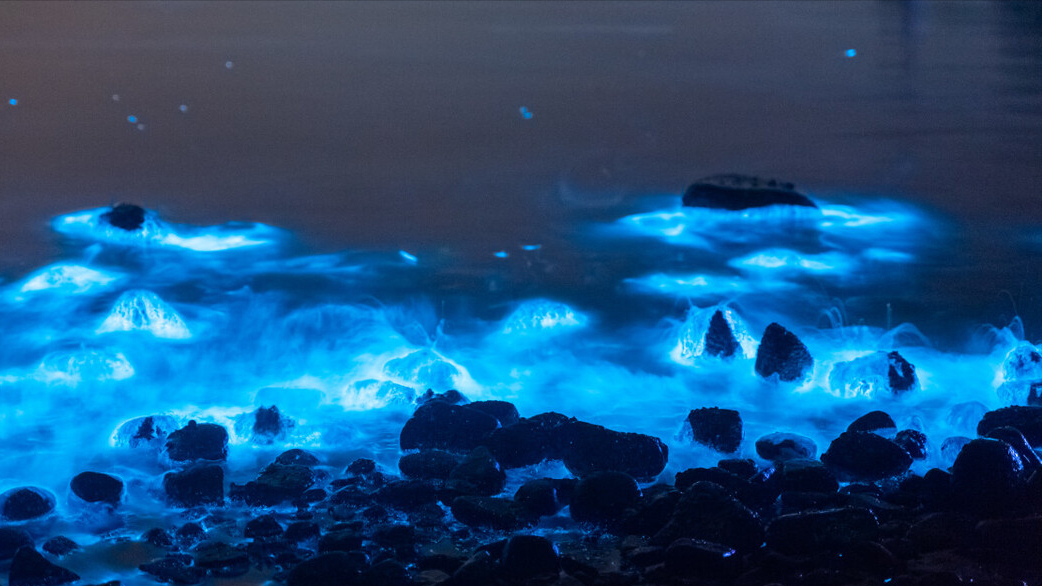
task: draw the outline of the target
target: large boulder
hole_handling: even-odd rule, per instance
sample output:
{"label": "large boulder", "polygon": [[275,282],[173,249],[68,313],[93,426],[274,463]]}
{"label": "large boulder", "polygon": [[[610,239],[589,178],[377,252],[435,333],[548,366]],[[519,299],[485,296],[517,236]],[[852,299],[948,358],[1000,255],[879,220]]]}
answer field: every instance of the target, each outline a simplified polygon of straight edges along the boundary
{"label": "large boulder", "polygon": [[876,481],[906,473],[911,465],[912,459],[908,452],[892,441],[874,433],[862,431],[846,431],[834,440],[821,458],[838,479],[844,481]]}
{"label": "large boulder", "polygon": [[733,453],[738,449],[743,437],[743,428],[741,416],[738,411],[713,407],[691,410],[687,418],[687,422],[692,432],[694,440],[715,450],[726,453]]}
{"label": "large boulder", "polygon": [[857,418],[847,427],[847,431],[853,432],[858,431],[874,432],[883,435],[889,435],[896,432],[896,424],[893,420],[890,415],[883,411],[877,410],[865,414]]}
{"label": "large boulder", "polygon": [[44,516],[54,510],[56,502],[55,498],[49,491],[35,487],[20,487],[8,491],[0,495],[0,517],[8,521],[24,521]]}
{"label": "large boulder", "polygon": [[703,178],[690,185],[683,193],[683,206],[735,211],[779,205],[812,208],[817,207],[810,199],[795,190],[793,184],[738,174],[721,174]]}
{"label": "large boulder", "polygon": [[424,450],[419,452],[406,454],[399,459],[398,468],[405,477],[424,479],[447,479],[453,470],[460,462],[462,458],[456,454],[440,450]]}
{"label": "large boulder", "polygon": [[124,485],[121,479],[107,474],[89,471],[76,475],[70,482],[70,488],[75,495],[86,502],[102,502],[115,505],[120,502],[123,492]]}
{"label": "large boulder", "polygon": [[169,458],[174,461],[186,461],[201,460],[222,461],[227,458],[228,434],[224,427],[216,424],[207,423],[199,424],[192,419],[185,427],[171,433],[167,439],[166,448]]}
{"label": "large boulder", "polygon": [[1023,466],[1020,458],[1012,447],[1003,441],[992,439],[975,439],[964,446],[953,464],[951,480],[952,493],[957,505],[963,510],[984,515],[1004,514],[1015,511],[1020,503],[1023,483]]}
{"label": "large boulder", "polygon": [[1022,433],[1024,437],[1032,447],[1042,447],[1042,406],[1011,406],[988,412],[984,414],[977,427],[977,433],[982,436],[999,427],[1013,427]]}
{"label": "large boulder", "polygon": [[514,424],[494,430],[485,442],[501,466],[505,468],[517,468],[537,464],[544,460],[561,459],[569,439],[569,434],[575,419],[553,412],[549,412],[522,419]]}
{"label": "large boulder", "polygon": [[464,405],[453,405],[441,400],[431,400],[417,408],[411,418],[407,421],[400,434],[400,445],[403,450],[418,449],[437,449],[455,451],[469,451],[481,444],[490,433],[500,426],[496,417],[477,409]]}
{"label": "large boulder", "polygon": [[562,479],[540,478],[527,481],[518,488],[514,495],[514,501],[519,511],[528,517],[534,519],[555,514],[570,503],[576,483],[575,479]]}
{"label": "large boulder", "polygon": [[467,455],[450,473],[446,485],[447,489],[461,495],[471,495],[492,496],[502,491],[506,484],[506,476],[486,447],[480,446]]}
{"label": "large boulder", "polygon": [[705,348],[704,353],[711,356],[716,356],[722,358],[728,358],[733,356],[740,350],[740,346],[735,336],[722,311],[717,310],[710,319],[708,327],[704,338]]}
{"label": "large boulder", "polygon": [[41,554],[31,547],[23,547],[17,551],[10,565],[8,586],[57,586],[77,581],[81,578],[73,572],[50,562]]}
{"label": "large boulder", "polygon": [[515,406],[511,403],[505,401],[487,400],[485,401],[477,401],[467,404],[467,407],[481,411],[496,418],[500,425],[504,427],[516,423],[521,419]]}
{"label": "large boulder", "polygon": [[668,447],[659,439],[648,435],[610,430],[601,426],[582,422],[572,424],[568,436],[570,440],[562,455],[562,460],[570,472],[580,477],[596,472],[609,471],[623,472],[640,480],[651,481],[665,468],[668,459]]}
{"label": "large boulder", "polygon": [[682,537],[722,544],[744,553],[758,549],[763,542],[764,530],[758,516],[728,493],[724,488],[714,483],[701,481],[695,483],[685,490],[677,502],[670,520],[653,538],[653,543],[665,546]]}
{"label": "large boulder", "polygon": [[627,509],[636,509],[640,501],[641,491],[635,479],[630,475],[616,471],[604,471],[591,474],[578,481],[571,499],[570,509],[571,517],[577,521],[612,527],[619,521]]}
{"label": "large boulder", "polygon": [[771,323],[765,330],[756,354],[755,369],[756,373],[762,377],[769,378],[776,375],[780,381],[789,382],[801,380],[813,369],[813,359],[806,347],[798,337],[777,323]]}
{"label": "large boulder", "polygon": [[926,458],[927,452],[927,436],[918,430],[906,429],[897,433],[893,441],[907,451],[914,460],[922,460]]}

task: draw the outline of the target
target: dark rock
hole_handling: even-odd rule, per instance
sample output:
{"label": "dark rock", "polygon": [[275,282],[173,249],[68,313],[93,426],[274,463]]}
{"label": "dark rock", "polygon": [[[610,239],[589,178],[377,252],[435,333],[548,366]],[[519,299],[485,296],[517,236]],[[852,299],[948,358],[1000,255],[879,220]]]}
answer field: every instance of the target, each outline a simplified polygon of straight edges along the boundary
{"label": "dark rock", "polygon": [[741,564],[740,557],[733,548],[720,544],[699,540],[682,538],[673,542],[665,551],[664,561],[666,569],[673,574],[714,579],[731,578],[736,576],[740,570]]}
{"label": "dark rock", "polygon": [[972,546],[973,531],[977,521],[971,517],[961,514],[949,512],[941,512],[924,515],[908,528],[907,537],[911,542],[918,553]]}
{"label": "dark rock", "polygon": [[655,565],[664,563],[665,558],[666,548],[658,546],[642,546],[631,550],[625,551],[624,554],[629,561],[634,564],[643,568],[647,568]]}
{"label": "dark rock", "polygon": [[527,481],[515,492],[514,501],[518,510],[528,517],[534,519],[544,516],[554,515],[570,502],[572,489],[574,491],[574,481],[571,481],[572,486],[562,490],[562,484],[568,482],[549,478],[543,478]]}
{"label": "dark rock", "polygon": [[22,487],[10,490],[0,495],[0,500],[3,504],[0,508],[0,514],[6,521],[22,521],[37,518],[50,513],[55,507],[55,498],[46,490],[34,487]]}
{"label": "dark rock", "polygon": [[411,525],[395,524],[378,527],[373,533],[371,537],[372,541],[382,546],[392,548],[399,558],[406,557],[406,554],[413,553],[413,548],[417,544],[418,540],[416,529]]}
{"label": "dark rock", "polygon": [[199,584],[207,573],[202,568],[194,567],[189,565],[191,558],[184,556],[168,556],[139,566],[139,570],[154,577],[163,582],[172,582],[176,584]]}
{"label": "dark rock", "polygon": [[310,467],[298,464],[284,465],[275,463],[268,466],[261,472],[256,481],[249,482],[241,486],[232,484],[230,492],[230,498],[243,501],[252,506],[273,506],[286,501],[291,501],[299,497],[315,483],[315,473]]}
{"label": "dark rock", "polygon": [[571,501],[570,510],[571,517],[577,521],[608,526],[615,524],[627,509],[634,509],[638,506],[641,496],[641,491],[635,479],[631,476],[622,472],[607,471],[593,473],[581,479],[577,484]]}
{"label": "dark rock", "polygon": [[840,481],[874,481],[903,474],[911,465],[912,459],[909,453],[892,441],[871,432],[859,431],[846,431],[834,440],[821,458]]}
{"label": "dark rock", "polygon": [[1031,382],[1028,396],[1026,402],[1027,406],[1035,406],[1042,407],[1042,381]]}
{"label": "dark rock", "polygon": [[223,502],[224,495],[223,488],[224,477],[222,468],[217,465],[201,465],[181,471],[167,473],[164,477],[163,482],[164,489],[170,502],[176,506],[190,507],[208,504],[218,504]]}
{"label": "dark rock", "polygon": [[46,552],[59,557],[65,556],[75,550],[79,549],[79,545],[67,537],[61,536],[57,536],[48,540],[43,544],[42,549]]}
{"label": "dark rock", "polygon": [[677,503],[670,521],[653,537],[653,543],[663,545],[669,544],[679,538],[689,538],[723,544],[742,552],[749,552],[758,549],[763,542],[764,530],[757,515],[729,494],[721,486],[708,482],[698,482],[684,491]]}
{"label": "dark rock", "polygon": [[107,474],[87,471],[79,474],[72,479],[70,486],[73,493],[86,502],[103,502],[115,505],[120,502],[124,486],[122,480]]}
{"label": "dark rock", "polygon": [[452,405],[443,401],[431,401],[420,406],[406,423],[400,434],[400,445],[402,449],[438,449],[458,451],[468,451],[478,446],[499,424],[496,418],[481,411],[464,406]]}
{"label": "dark rock", "polygon": [[493,557],[486,551],[479,551],[462,565],[452,576],[450,581],[445,582],[446,586],[487,586],[495,583],[496,566]]}
{"label": "dark rock", "polygon": [[556,576],[560,570],[560,561],[555,548],[551,542],[543,537],[531,535],[515,535],[508,540],[500,562],[502,572],[512,581],[524,581],[546,575]]}
{"label": "dark rock", "polygon": [[515,406],[511,403],[504,401],[489,400],[487,401],[477,401],[467,404],[468,408],[475,409],[492,416],[499,422],[500,426],[505,427],[516,423],[520,421],[520,416]]}
{"label": "dark rock", "polygon": [[848,426],[847,431],[852,432],[860,431],[880,433],[885,435],[896,430],[896,424],[888,413],[876,410],[868,413],[856,419]]}
{"label": "dark rock", "polygon": [[318,548],[319,553],[338,551],[345,552],[349,552],[361,549],[364,539],[362,534],[350,529],[334,530],[320,537]]}
{"label": "dark rock", "polygon": [[755,370],[761,377],[768,378],[776,374],[779,380],[787,382],[796,381],[805,377],[813,367],[813,359],[806,347],[793,333],[776,323],[771,323],[765,330],[758,348],[755,363]]}
{"label": "dark rock", "polygon": [[763,436],[756,441],[755,448],[758,455],[765,460],[777,462],[793,459],[801,459],[814,458],[817,453],[817,445],[809,438],[798,434],[777,432]]}
{"label": "dark rock", "polygon": [[1042,447],[1042,407],[1036,406],[1012,406],[985,413],[977,427],[977,434],[985,436],[994,429],[1002,427],[1012,427],[1021,432],[1029,444],[1033,447]]}
{"label": "dark rock", "polygon": [[412,586],[413,582],[407,569],[398,561],[391,559],[386,559],[375,564],[370,568],[362,573],[358,582],[359,586]]}
{"label": "dark rock", "polygon": [[923,477],[923,482],[920,494],[920,498],[925,509],[933,511],[948,509],[952,502],[951,475],[947,471],[936,468],[932,468]]}
{"label": "dark rock", "polygon": [[249,559],[246,552],[223,542],[204,542],[195,547],[192,552],[195,560],[195,565],[217,576],[228,577],[244,574],[249,570]]}
{"label": "dark rock", "polygon": [[1000,440],[988,439],[976,439],[965,445],[956,459],[952,469],[952,494],[956,503],[962,510],[986,515],[1011,513],[1019,503],[1022,487],[1023,466],[1019,457],[1010,445]]}
{"label": "dark rock", "polygon": [[187,522],[175,531],[175,536],[179,544],[185,548],[190,547],[204,540],[207,535],[205,530],[199,523],[193,522]]}
{"label": "dark rock", "polygon": [[684,206],[736,211],[777,205],[813,208],[817,207],[810,199],[796,191],[791,183],[779,182],[775,180],[766,180],[751,176],[736,174],[722,174],[707,177],[696,181],[685,190],[682,200]]}
{"label": "dark rock", "polygon": [[433,485],[426,481],[418,480],[391,481],[379,489],[374,495],[374,499],[378,502],[404,511],[415,511],[426,505],[435,503],[438,499],[438,494]]}
{"label": "dark rock", "polygon": [[456,520],[465,525],[506,531],[516,529],[522,525],[512,500],[501,498],[477,496],[463,496],[452,500],[451,511]]}
{"label": "dark rock", "polygon": [[711,317],[704,340],[705,342],[705,354],[725,358],[732,357],[735,353],[739,351],[739,345],[722,311],[718,310]]}
{"label": "dark rock", "polygon": [[918,385],[918,380],[915,371],[915,366],[910,363],[895,351],[887,353],[888,365],[889,363],[888,377],[889,385],[891,390],[896,396],[915,389]]}
{"label": "dark rock", "polygon": [[[1042,548],[1042,516],[1016,519],[1001,519],[985,520],[978,524],[975,531],[977,542],[990,553],[993,559],[1018,568],[1020,572],[1029,571],[1037,577],[1042,570],[1042,558],[1038,555]],[[1016,582],[1010,581],[1010,585]]]}
{"label": "dark rock", "polygon": [[259,407],[254,413],[254,419],[252,427],[252,434],[255,441],[261,441],[265,443],[271,443],[277,437],[284,436],[288,428],[292,424],[283,418],[277,406],[273,405],[270,407]]}
{"label": "dark rock", "polygon": [[360,458],[353,461],[348,467],[346,471],[353,475],[369,475],[376,472],[377,467],[374,460],[366,458]]}
{"label": "dark rock", "polygon": [[284,539],[292,543],[297,543],[320,537],[321,530],[318,524],[310,521],[300,521],[289,524],[283,535]]}
{"label": "dark rock", "polygon": [[320,464],[320,460],[313,454],[301,449],[294,448],[281,453],[275,460],[275,464],[286,465],[314,466]]}
{"label": "dark rock", "polygon": [[517,423],[494,430],[485,442],[502,468],[517,468],[537,464],[548,459],[561,459],[568,443],[571,429],[576,420],[557,413],[550,412],[523,419]]}
{"label": "dark rock", "polygon": [[502,491],[506,483],[506,475],[499,467],[489,450],[483,446],[479,446],[469,454],[452,470],[446,483],[446,489],[462,495],[492,496]]}
{"label": "dark rock", "polygon": [[807,554],[823,550],[830,551],[840,550],[853,544],[875,540],[878,532],[878,521],[870,511],[859,508],[842,508],[822,511],[799,513],[779,516],[770,523],[767,529],[766,538],[768,546],[780,552],[790,554]]}
{"label": "dark rock", "polygon": [[610,430],[601,426],[576,421],[571,426],[569,434],[570,443],[565,447],[562,459],[565,465],[572,474],[581,477],[597,472],[610,471],[623,472],[641,480],[652,480],[664,469],[668,459],[668,447],[659,439],[648,435]]}
{"label": "dark rock", "polygon": [[449,452],[438,450],[426,450],[416,453],[406,454],[401,457],[398,464],[400,470],[404,476],[421,479],[438,479],[443,480],[448,478],[454,468],[460,463],[461,459],[458,455]]}
{"label": "dark rock", "polygon": [[15,554],[10,565],[8,586],[55,586],[77,581],[81,578],[76,574],[52,563],[45,559],[41,554],[31,547],[22,547]]}
{"label": "dark rock", "polygon": [[359,576],[366,567],[357,557],[344,552],[337,551],[323,554],[299,564],[289,572],[286,578],[286,586],[347,586],[357,583]]}
{"label": "dark rock", "polygon": [[913,460],[922,460],[926,458],[927,452],[927,436],[918,430],[906,429],[897,433],[894,440],[895,443],[907,451]]}
{"label": "dark rock", "polygon": [[1028,443],[1026,439],[1020,431],[1011,427],[999,427],[988,432],[985,437],[1004,441],[1012,447],[1020,458],[1025,468],[1025,472],[1029,473],[1042,467],[1039,457]]}
{"label": "dark rock", "polygon": [[167,439],[166,447],[169,458],[174,461],[208,460],[217,461],[222,461],[226,459],[227,455],[228,433],[223,426],[208,423],[198,424],[192,419],[185,427],[171,433]]}
{"label": "dark rock", "polygon": [[779,497],[778,513],[784,515],[809,511],[816,511],[827,509],[841,508],[850,505],[851,500],[850,495],[841,493],[807,492],[782,492]]}
{"label": "dark rock", "polygon": [[160,548],[169,548],[173,546],[173,539],[167,531],[159,527],[155,527],[148,530],[142,535],[141,539],[147,543]]}
{"label": "dark rock", "polygon": [[623,529],[627,532],[634,535],[652,536],[661,531],[667,524],[672,517],[682,492],[665,485],[656,485],[646,489],[636,511],[623,519]]}
{"label": "dark rock", "polygon": [[806,459],[796,459],[785,462],[780,468],[781,490],[785,492],[802,492],[835,493],[839,488],[839,484],[835,477],[825,465],[819,461]]}
{"label": "dark rock", "polygon": [[757,473],[758,469],[755,461],[751,459],[730,458],[719,460],[717,466],[742,478],[747,478],[751,477]]}
{"label": "dark rock", "polygon": [[135,231],[141,228],[145,219],[145,212],[144,208],[133,204],[125,203],[120,203],[107,212],[101,214],[100,219],[115,227],[119,228],[126,231]]}
{"label": "dark rock", "polygon": [[741,417],[738,411],[712,407],[691,410],[686,420],[692,431],[694,440],[699,443],[725,453],[731,453],[737,450],[743,438],[743,429]]}
{"label": "dark rock", "polygon": [[21,547],[34,547],[34,541],[31,535],[25,530],[21,528],[9,527],[0,527],[0,561],[10,560]]}
{"label": "dark rock", "polygon": [[285,531],[272,514],[266,514],[250,521],[245,525],[244,532],[244,536],[248,538],[263,538],[281,535]]}
{"label": "dark rock", "polygon": [[452,405],[462,405],[470,402],[463,394],[456,390],[448,390],[442,393],[434,393],[432,389],[428,389],[425,393],[416,398],[415,402],[419,405],[423,405],[435,401],[441,402]]}
{"label": "dark rock", "polygon": [[717,467],[711,468],[693,468],[676,473],[674,485],[677,490],[683,491],[697,482],[711,482],[719,485],[726,489],[734,497],[749,485],[748,481],[732,473]]}

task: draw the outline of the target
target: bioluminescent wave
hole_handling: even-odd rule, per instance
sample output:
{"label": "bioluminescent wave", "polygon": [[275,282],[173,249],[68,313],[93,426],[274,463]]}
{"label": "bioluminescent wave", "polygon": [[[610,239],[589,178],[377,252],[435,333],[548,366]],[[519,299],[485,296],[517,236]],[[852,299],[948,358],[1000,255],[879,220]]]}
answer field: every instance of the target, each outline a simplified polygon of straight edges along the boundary
{"label": "bioluminescent wave", "polygon": [[[800,320],[806,309],[831,310],[823,289],[895,278],[919,256],[932,221],[924,212],[885,202],[846,207],[817,201],[819,208],[732,211],[678,208],[627,216],[597,232],[623,255],[643,239],[666,245],[661,267],[644,258],[649,271],[615,274],[612,299],[555,299],[547,294],[485,300],[481,290],[459,292],[473,312],[461,317],[423,289],[432,271],[422,254],[394,250],[294,257],[280,245],[287,236],[273,227],[239,224],[202,228],[167,223],[153,213],[104,208],[60,216],[52,227],[72,240],[66,258],[4,284],[0,296],[0,489],[34,485],[58,495],[59,516],[49,521],[88,547],[138,535],[162,517],[179,514],[166,505],[161,475],[175,466],[154,443],[191,421],[221,424],[230,434],[226,479],[243,484],[278,453],[297,446],[319,454],[331,475],[357,457],[369,457],[388,470],[397,470],[399,432],[425,391],[458,390],[471,400],[510,400],[525,418],[551,410],[617,430],[651,434],[668,444],[669,461],[661,477],[720,459],[717,451],[693,442],[683,431],[687,412],[702,407],[734,408],[743,414],[745,439],[736,456],[757,458],[751,442],[774,431],[801,434],[823,449],[851,419],[878,408],[891,413],[899,428],[923,431],[931,440],[927,456],[912,469],[951,465],[951,454],[940,447],[948,437],[974,437],[978,411],[1028,402],[1033,383],[1042,379],[1042,353],[1015,326],[992,330],[987,349],[974,353],[934,348],[907,323],[888,328],[836,323],[824,329]],[[801,339],[812,359],[792,379],[758,374],[758,346],[768,323],[778,322]],[[68,500],[69,479],[89,465],[122,477],[127,484],[126,504],[105,516]],[[656,317],[630,310],[650,297],[677,302]],[[104,580],[120,572],[79,568],[84,578]],[[547,473],[543,465],[510,473],[523,478]],[[630,320],[601,320],[607,306]],[[279,433],[258,432],[262,414]]]}

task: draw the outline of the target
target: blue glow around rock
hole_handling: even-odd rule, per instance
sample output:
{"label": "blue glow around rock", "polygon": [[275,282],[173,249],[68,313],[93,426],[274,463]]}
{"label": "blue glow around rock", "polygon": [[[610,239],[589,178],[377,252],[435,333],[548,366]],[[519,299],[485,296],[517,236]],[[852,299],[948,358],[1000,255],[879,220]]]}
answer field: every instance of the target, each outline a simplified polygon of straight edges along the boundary
{"label": "blue glow around rock", "polygon": [[505,319],[502,329],[503,334],[527,334],[566,330],[584,326],[589,322],[587,317],[566,304],[550,300],[539,299],[524,302]]}
{"label": "blue glow around rock", "polygon": [[397,382],[418,387],[440,389],[447,389],[456,388],[457,377],[461,374],[460,369],[437,353],[429,349],[421,349],[400,357],[387,361],[383,369],[385,375]]}
{"label": "blue glow around rock", "polygon": [[131,290],[122,294],[113,307],[109,315],[96,331],[100,334],[121,331],[145,331],[158,338],[175,339],[186,339],[192,336],[182,317],[168,304],[153,292],[144,290]]}
{"label": "blue glow around rock", "polygon": [[671,360],[677,363],[690,366],[695,364],[701,359],[708,357],[705,353],[706,337],[712,316],[719,310],[722,314],[740,348],[740,355],[745,358],[754,358],[756,351],[757,341],[751,334],[746,323],[736,312],[725,306],[711,306],[706,308],[694,307],[688,311],[684,321],[680,325],[676,334],[676,343],[669,353]]}
{"label": "blue glow around rock", "polygon": [[33,374],[34,378],[43,383],[53,385],[76,386],[84,382],[120,381],[133,377],[136,371],[122,352],[106,350],[84,350],[54,352],[47,355]]}

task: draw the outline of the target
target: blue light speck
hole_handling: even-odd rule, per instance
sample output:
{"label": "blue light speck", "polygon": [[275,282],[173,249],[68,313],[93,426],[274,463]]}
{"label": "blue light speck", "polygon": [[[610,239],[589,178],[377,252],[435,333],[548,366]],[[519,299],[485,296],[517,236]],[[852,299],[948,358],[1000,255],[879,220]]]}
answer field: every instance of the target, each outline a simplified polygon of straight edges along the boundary
{"label": "blue light speck", "polygon": [[541,245],[536,244],[534,245],[525,245],[521,246],[522,250],[529,251],[535,251],[541,249]]}
{"label": "blue light speck", "polygon": [[187,105],[183,104],[182,103],[179,107],[179,111],[183,113],[187,112],[188,108]]}
{"label": "blue light speck", "polygon": [[137,116],[132,115],[128,115],[130,116],[127,116],[127,121],[132,124],[136,124],[138,120]]}
{"label": "blue light speck", "polygon": [[225,62],[225,66],[227,69],[231,69],[234,67],[234,63],[230,60]]}
{"label": "blue light speck", "polygon": [[855,57],[857,55],[857,51],[854,49],[849,49],[845,51],[845,53],[846,57],[851,58]]}
{"label": "blue light speck", "polygon": [[12,106],[16,106],[18,105],[18,101],[16,98],[12,98],[8,100],[8,103]]}
{"label": "blue light speck", "polygon": [[521,106],[519,109],[521,115],[524,120],[532,119],[533,114],[526,106]]}
{"label": "blue light speck", "polygon": [[418,262],[418,258],[414,255],[407,252],[403,250],[399,250],[399,255],[406,261],[412,264],[416,264]]}
{"label": "blue light speck", "polygon": [[498,258],[508,258],[510,254],[505,251],[499,251],[494,253],[494,256]]}

